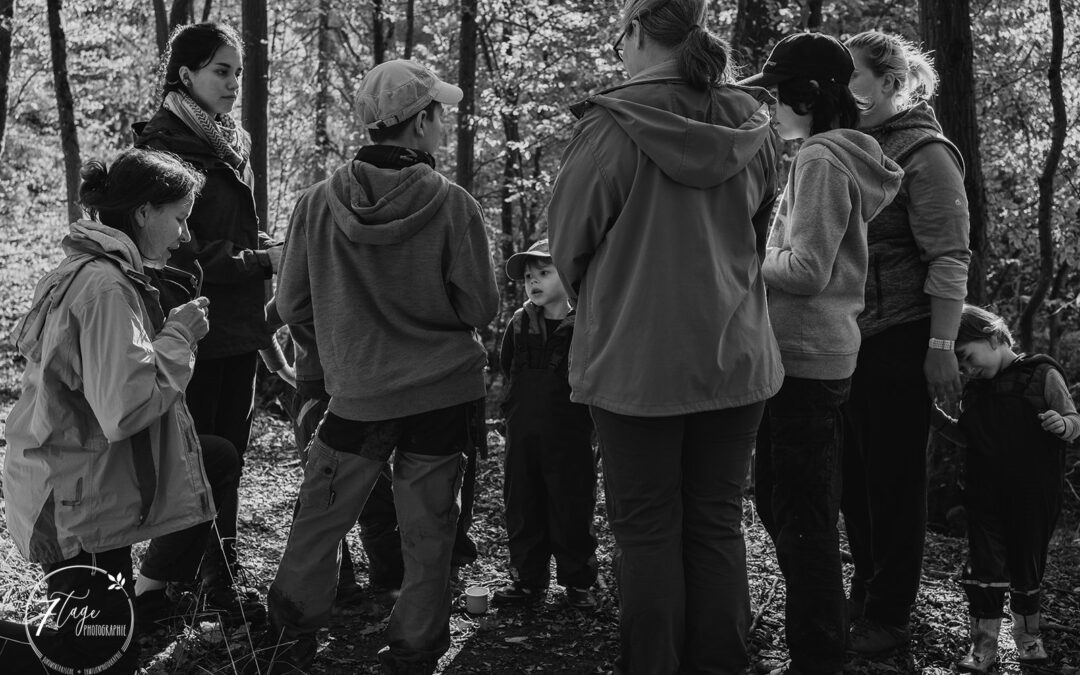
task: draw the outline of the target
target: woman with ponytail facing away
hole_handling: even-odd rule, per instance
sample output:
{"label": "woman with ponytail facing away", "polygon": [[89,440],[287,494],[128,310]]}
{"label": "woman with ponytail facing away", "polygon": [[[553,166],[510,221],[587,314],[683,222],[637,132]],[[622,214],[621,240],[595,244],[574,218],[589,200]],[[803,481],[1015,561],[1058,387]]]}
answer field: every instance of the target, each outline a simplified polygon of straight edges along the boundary
{"label": "woman with ponytail facing away", "polygon": [[567,289],[576,298],[578,322],[571,348],[569,377],[573,401],[589,405],[600,437],[610,522],[619,548],[620,653],[616,673],[743,673],[749,664],[745,641],[751,619],[741,518],[742,489],[765,400],[779,388],[783,373],[767,314],[760,260],[776,187],[775,151],[765,94],[731,85],[725,44],[704,27],[704,0],[631,0],[623,6],[620,36],[611,46],[631,78],[570,108],[580,119],[563,157],[548,214],[552,257]]}

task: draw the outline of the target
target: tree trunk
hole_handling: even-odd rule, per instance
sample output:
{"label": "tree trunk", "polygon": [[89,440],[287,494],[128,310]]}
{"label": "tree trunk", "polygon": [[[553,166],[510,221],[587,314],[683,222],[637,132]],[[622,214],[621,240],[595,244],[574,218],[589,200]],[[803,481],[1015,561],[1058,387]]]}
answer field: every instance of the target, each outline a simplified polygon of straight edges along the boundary
{"label": "tree trunk", "polygon": [[968,278],[968,302],[980,304],[986,301],[987,252],[986,234],[987,230],[986,201],[979,145],[980,141],[975,102],[972,39],[969,0],[920,0],[920,19],[922,35],[926,48],[934,53],[941,82],[935,108],[945,135],[958,147],[965,162],[965,189],[969,205],[971,261]]}
{"label": "tree trunk", "polygon": [[472,192],[473,186],[475,129],[474,123],[477,53],[477,0],[461,0],[460,9],[460,51],[458,85],[464,93],[463,99],[458,106],[456,182],[467,191]]}
{"label": "tree trunk", "polygon": [[75,118],[73,98],[69,82],[67,66],[67,46],[61,19],[61,0],[47,0],[47,10],[55,89],[59,118],[61,141],[64,156],[67,190],[67,207],[69,219],[72,222],[82,217],[78,196],[81,163]]}
{"label": "tree trunk", "polygon": [[9,82],[12,51],[12,38],[14,7],[14,0],[0,0],[0,157],[2,157],[5,145]]}
{"label": "tree trunk", "polygon": [[1067,121],[1061,73],[1064,37],[1064,21],[1061,0],[1048,0],[1051,23],[1051,46],[1050,63],[1047,75],[1053,117],[1050,130],[1051,144],[1038,183],[1039,194],[1037,216],[1039,247],[1039,273],[1036,287],[1020,317],[1020,344],[1024,351],[1032,352],[1034,335],[1034,318],[1044,302],[1055,272],[1055,246],[1052,235],[1052,215],[1054,192],[1054,182],[1065,141]]}
{"label": "tree trunk", "polygon": [[168,11],[165,5],[165,0],[152,0],[154,12],[154,18],[156,42],[159,56],[163,55],[167,47],[169,32]]}
{"label": "tree trunk", "polygon": [[732,60],[737,65],[743,66],[746,73],[757,72],[765,61],[774,43],[781,37],[776,27],[775,22],[779,14],[776,0],[738,0],[736,18],[731,41],[732,51],[737,57]]}
{"label": "tree trunk", "polygon": [[210,21],[211,12],[212,8],[212,0],[205,0],[202,14],[201,21],[205,23]]}
{"label": "tree trunk", "polygon": [[320,0],[317,34],[317,58],[314,129],[316,151],[311,164],[307,183],[312,184],[325,178],[330,151],[330,144],[328,130],[328,110],[330,106],[330,73],[332,53],[330,27],[331,0]]}
{"label": "tree trunk", "polygon": [[414,43],[415,17],[415,0],[407,0],[406,7],[405,41],[403,58],[411,60]]}
{"label": "tree trunk", "polygon": [[373,4],[372,13],[373,57],[375,66],[386,61],[386,45],[383,12],[384,0],[374,0]]}
{"label": "tree trunk", "polygon": [[807,22],[806,26],[808,30],[815,31],[821,28],[823,16],[822,11],[823,0],[809,0],[808,5]]}
{"label": "tree trunk", "polygon": [[194,22],[193,0],[174,0],[169,15],[169,33],[178,26]]}
{"label": "tree trunk", "polygon": [[268,226],[267,153],[268,125],[267,115],[268,95],[268,43],[266,0],[242,0],[242,15],[243,37],[247,54],[243,76],[243,110],[244,126],[251,136],[252,144],[250,159],[255,181],[254,192],[257,213],[261,223]]}

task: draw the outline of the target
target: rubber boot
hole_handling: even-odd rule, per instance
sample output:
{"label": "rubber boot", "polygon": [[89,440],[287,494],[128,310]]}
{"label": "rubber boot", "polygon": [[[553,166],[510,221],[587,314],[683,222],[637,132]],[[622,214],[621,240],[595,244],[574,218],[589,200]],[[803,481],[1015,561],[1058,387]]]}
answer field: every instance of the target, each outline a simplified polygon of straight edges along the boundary
{"label": "rubber boot", "polygon": [[1012,612],[1013,625],[1012,630],[1014,640],[1018,653],[1018,659],[1021,665],[1030,664],[1041,664],[1049,661],[1049,657],[1043,645],[1040,633],[1040,626],[1041,614],[1037,612],[1029,615],[1023,615]]}
{"label": "rubber boot", "polygon": [[966,656],[958,663],[958,667],[961,672],[979,673],[988,673],[997,660],[997,647],[1001,618],[989,619],[981,619],[974,617],[970,617],[970,628],[971,646]]}

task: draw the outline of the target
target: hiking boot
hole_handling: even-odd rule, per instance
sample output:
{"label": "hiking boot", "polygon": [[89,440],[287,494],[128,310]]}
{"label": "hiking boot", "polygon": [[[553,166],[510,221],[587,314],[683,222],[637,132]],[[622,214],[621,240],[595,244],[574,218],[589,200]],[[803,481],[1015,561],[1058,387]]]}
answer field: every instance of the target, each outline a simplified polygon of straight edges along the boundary
{"label": "hiking boot", "polygon": [[240,582],[248,580],[246,570],[238,564],[234,566],[234,574],[231,580],[223,575],[214,576],[203,580],[199,593],[199,611],[218,616],[223,623],[239,625],[243,623],[260,624],[266,621],[266,610],[257,593]]}
{"label": "hiking boot", "polygon": [[998,640],[1001,618],[981,619],[974,617],[970,617],[970,629],[971,645],[966,656],[956,665],[961,672],[978,673],[986,673],[990,671],[997,659],[997,652]]}
{"label": "hiking boot", "polygon": [[909,647],[911,639],[911,632],[909,626],[893,626],[864,618],[853,622],[849,635],[848,650],[860,655],[870,657],[880,655],[897,649]]}
{"label": "hiking boot", "polygon": [[513,584],[495,590],[492,597],[492,603],[496,605],[531,605],[544,601],[546,594],[546,588],[534,588],[523,585],[517,580]]}
{"label": "hiking boot", "polygon": [[575,609],[584,610],[591,610],[596,608],[597,602],[590,588],[566,587],[566,601],[569,606]]}
{"label": "hiking boot", "polygon": [[255,641],[254,650],[250,659],[242,670],[242,675],[303,675],[309,672],[317,652],[318,644],[315,634],[306,634],[290,639],[283,636],[281,631],[270,627]]}
{"label": "hiking boot", "polygon": [[1046,663],[1050,660],[1042,642],[1040,631],[1041,613],[1037,612],[1030,615],[1022,615],[1012,612],[1013,625],[1012,630],[1014,641],[1018,654],[1018,659],[1021,665],[1034,665]]}

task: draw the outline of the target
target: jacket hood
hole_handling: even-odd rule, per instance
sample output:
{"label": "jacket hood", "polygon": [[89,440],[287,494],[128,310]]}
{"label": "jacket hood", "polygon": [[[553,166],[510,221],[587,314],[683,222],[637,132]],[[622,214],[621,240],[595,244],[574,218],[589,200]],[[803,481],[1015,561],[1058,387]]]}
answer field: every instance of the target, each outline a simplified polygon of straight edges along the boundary
{"label": "jacket hood", "polygon": [[361,244],[378,245],[396,244],[407,240],[425,227],[440,210],[449,193],[450,182],[426,164],[418,164],[401,169],[384,169],[362,161],[354,161],[335,171],[328,181],[327,189],[329,206],[335,224],[350,241]]}
{"label": "jacket hood", "polygon": [[[604,108],[641,151],[671,179],[681,184],[700,189],[711,188],[724,182],[741,172],[754,157],[771,133],[767,95],[764,91],[727,86],[720,89],[743,91],[754,99],[732,100],[728,97],[713,97],[712,105],[700,116],[710,119],[694,119],[658,106],[670,106],[670,96],[681,96],[681,90],[692,91],[679,76],[675,62],[670,61],[644,71],[618,87],[589,97],[585,103]],[[701,147],[715,148],[715,153],[701,153]],[[665,82],[683,86],[676,88],[665,87]]]}
{"label": "jacket hood", "polygon": [[942,135],[942,129],[932,108],[925,101],[921,101],[915,105],[897,114],[875,127],[863,129],[867,134],[876,135],[880,133],[885,134],[897,131],[913,129],[922,129],[937,135]]}
{"label": "jacket hood", "polygon": [[803,143],[802,149],[815,145],[824,146],[848,169],[851,175],[858,183],[861,195],[862,218],[869,223],[892,199],[899,188],[904,173],[899,165],[885,155],[876,140],[862,132],[850,129],[839,129],[812,136]]}
{"label": "jacket hood", "polygon": [[102,257],[112,260],[126,273],[133,272],[141,274],[143,269],[141,257],[135,244],[123,233],[95,221],[81,220],[71,224],[69,234],[64,237],[62,245],[68,256],[38,283],[31,309],[18,323],[12,333],[12,340],[21,354],[29,360],[35,362],[41,357],[41,340],[46,321],[52,309],[60,304],[79,270],[87,263]]}

